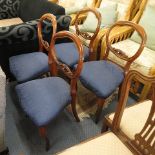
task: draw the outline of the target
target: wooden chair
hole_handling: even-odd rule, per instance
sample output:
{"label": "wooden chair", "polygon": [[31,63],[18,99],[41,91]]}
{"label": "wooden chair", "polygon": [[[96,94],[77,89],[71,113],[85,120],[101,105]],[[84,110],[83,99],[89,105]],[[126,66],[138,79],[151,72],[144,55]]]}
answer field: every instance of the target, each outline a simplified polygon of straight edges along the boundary
{"label": "wooden chair", "polygon": [[51,41],[56,32],[57,28],[57,24],[56,17],[53,15],[48,13],[48,14],[43,15],[40,19],[40,21],[38,25],[38,29],[39,47],[39,51],[30,53],[31,51],[29,53],[25,54],[18,55],[16,56],[10,57],[9,61],[10,63],[10,69],[12,74],[13,74],[19,84],[20,83],[25,82],[36,78],[48,72],[49,72],[48,59],[46,52],[49,52],[49,43],[43,39],[42,32],[42,26],[43,21],[48,20],[51,22],[53,28],[52,32]]}
{"label": "wooden chair", "polygon": [[[99,4],[99,0],[92,0],[92,2],[91,6],[87,6],[81,10],[85,9],[90,8],[97,8],[98,7],[100,3]],[[72,14],[70,15],[72,19],[71,22],[70,26],[71,25],[75,25],[75,22],[76,16],[78,12],[76,14]],[[80,19],[84,20],[86,18],[87,14],[88,13],[82,13],[84,14],[80,14],[79,19],[82,20]],[[79,11],[81,11],[80,9]],[[80,2],[80,1],[79,0],[79,2]]]}
{"label": "wooden chair", "polygon": [[[62,70],[65,75],[70,79],[70,84],[69,84],[63,79],[59,77],[49,77],[30,81],[17,85],[15,89],[16,89],[17,95],[19,99],[21,106],[23,110],[29,117],[39,129],[40,136],[45,139],[46,143],[46,150],[48,150],[50,145],[47,136],[46,128],[49,123],[56,118],[69,103],[71,104],[72,110],[75,118],[78,122],[80,121],[77,114],[76,109],[76,84],[82,68],[83,62],[83,47],[81,42],[77,35],[71,33],[67,31],[62,31],[57,33],[53,36],[53,40],[50,46],[49,59],[50,69],[53,75],[54,75],[57,66],[60,70]],[[55,52],[55,40],[59,38],[65,38],[65,37],[69,38],[74,42],[77,47],[77,51],[79,55],[79,58],[77,66],[73,73],[68,66],[58,61],[54,52]]]}
{"label": "wooden chair", "polygon": [[[120,28],[113,31],[111,35],[111,42],[115,45],[112,45],[116,47],[118,46],[124,49],[126,49],[126,51],[131,50],[131,48],[136,48],[137,42],[132,40],[131,40],[133,32],[133,29],[127,27],[125,28]],[[153,58],[154,56],[155,58],[154,51],[148,47],[146,47],[143,52],[143,53],[139,58],[137,61],[135,61],[133,66],[131,66],[131,69],[137,70],[141,72],[142,74],[152,76],[155,74],[155,68]],[[130,90],[136,97],[143,100],[143,99],[147,98],[148,92],[149,94],[150,87],[149,85],[145,85],[142,81],[138,80],[134,80],[133,85]],[[101,40],[101,52],[100,56],[102,57],[104,55],[106,48],[106,37],[104,36]],[[137,19],[135,16],[134,21],[135,22],[136,22],[138,18],[138,22],[139,20],[137,15]],[[114,56],[109,59],[112,59],[116,61],[117,61]],[[145,8],[144,16],[145,18],[145,13],[147,10],[148,6],[149,7],[148,5],[146,9]],[[122,61],[118,62],[122,65],[123,64]],[[127,52],[126,55],[131,54]],[[143,4],[142,7],[144,7],[144,3],[141,4]],[[95,40],[94,43],[96,43]],[[146,59],[143,58],[147,57],[146,58]],[[145,64],[143,63],[144,61],[145,63]],[[141,13],[140,11],[139,14]],[[143,15],[142,18],[143,20]],[[147,37],[149,38],[149,36]],[[151,39],[147,39],[149,40]]]}
{"label": "wooden chair", "polygon": [[[143,50],[146,42],[146,34],[143,28],[140,26],[134,23],[127,21],[119,21],[110,28],[106,35],[106,45],[107,43],[106,53],[102,60],[98,61],[93,61],[85,62],[80,76],[80,80],[83,85],[88,89],[92,91],[98,98],[97,102],[98,106],[96,113],[96,124],[98,121],[100,116],[106,99],[115,91],[117,87],[121,87],[122,82],[123,82],[126,75],[129,70],[130,66],[135,59],[139,57]],[[129,26],[133,28],[137,31],[141,38],[141,43],[136,53],[130,57],[125,55],[125,52],[119,49],[114,48],[112,47],[109,38],[110,40],[110,34],[113,29],[118,26]],[[126,63],[124,67],[122,67],[118,64],[113,62],[112,60],[108,59],[108,54],[112,53],[118,57],[120,59],[125,61]]]}
{"label": "wooden chair", "polygon": [[[120,17],[124,19],[118,19],[118,21],[120,20],[131,21],[135,23],[138,23],[142,15],[148,0],[130,0],[130,4],[129,2],[126,12],[125,10],[125,13],[123,17]],[[99,52],[101,60],[103,56],[104,55],[106,47],[105,42],[105,35],[108,30],[108,28],[104,28],[100,30],[96,38],[94,43],[94,47],[93,47],[96,52]],[[120,28],[122,27],[115,27],[115,29],[113,29],[112,36],[115,36],[115,40],[114,38],[113,43],[116,42],[120,41],[126,38],[130,37],[130,36],[133,31],[134,30],[128,27],[124,28],[126,27]],[[101,4],[102,0],[100,0],[100,4],[99,5]],[[119,13],[119,10],[118,11]]]}
{"label": "wooden chair", "polygon": [[[81,41],[83,37],[89,41],[90,41],[89,47],[84,46],[84,61],[92,60],[94,56],[94,54],[92,46],[95,38],[99,30],[100,24],[100,14],[96,11],[93,9],[88,8],[81,11],[77,14],[75,26],[76,28],[76,33],[81,39]],[[73,69],[74,67],[78,62],[78,55],[76,50],[77,50],[74,44],[75,43],[69,42],[65,43],[63,43],[55,45],[56,51],[56,53],[58,60],[66,64],[71,68]],[[78,17],[82,14],[87,12],[91,12],[94,13],[94,14],[98,20],[98,24],[95,32],[91,35],[87,34],[89,33],[82,32],[79,30],[78,23]]]}
{"label": "wooden chair", "polygon": [[[131,70],[127,75],[122,86],[121,95],[120,99],[115,112],[105,117],[103,128],[102,130],[105,131],[109,126],[115,134],[119,135],[119,136],[129,147],[134,146],[135,146],[134,150],[138,150],[140,154],[147,155],[155,154],[155,102],[155,77],[151,76],[150,77],[142,75],[142,74],[137,71],[133,70]],[[127,107],[126,106],[127,101],[131,84],[131,83],[134,78],[143,80],[146,84],[150,84],[152,87],[152,96],[151,100],[148,100],[142,101],[131,106]]]}
{"label": "wooden chair", "polygon": [[[155,77],[146,77],[136,71],[129,71],[129,72],[126,77],[122,86],[121,97],[118,104],[117,109],[114,115],[114,119],[113,121],[109,120],[109,117],[106,117],[106,122],[107,120],[108,125],[111,129],[111,131],[109,131],[89,140],[87,140],[62,152],[58,153],[58,155],[75,155],[84,154],[95,155],[93,154],[102,155],[135,155],[154,155],[155,153],[155,99]],[[128,95],[129,91],[129,88],[131,84],[131,81],[133,77],[141,78],[145,81],[152,84],[153,88],[153,96],[152,101],[154,102],[148,101],[146,101],[145,109],[146,107],[147,109],[147,114],[148,115],[144,114],[145,108],[143,112],[139,109],[143,103],[139,103],[133,106],[126,109],[124,109]],[[140,130],[132,131],[133,138],[127,137],[125,141],[124,139],[124,135],[123,134],[123,138],[119,135],[122,135],[122,131],[120,123],[121,122],[122,114],[126,113],[126,110],[131,108],[132,113],[136,113],[136,116],[140,115],[145,115],[144,120],[139,120],[143,123],[140,125],[139,129]],[[126,120],[126,129],[128,129],[129,125],[128,117],[132,117],[134,117],[130,111],[130,115],[127,115],[129,116],[123,118],[124,123]],[[132,123],[138,123],[133,125],[139,126],[139,122],[134,122]],[[136,117],[135,118],[132,119],[136,119]],[[138,110],[137,112],[135,111]]]}

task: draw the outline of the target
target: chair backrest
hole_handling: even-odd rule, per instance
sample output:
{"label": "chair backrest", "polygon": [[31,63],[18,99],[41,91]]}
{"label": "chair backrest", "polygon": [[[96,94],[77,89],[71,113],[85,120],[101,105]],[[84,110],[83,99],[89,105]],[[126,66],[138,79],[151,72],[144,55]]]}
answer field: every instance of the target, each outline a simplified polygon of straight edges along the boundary
{"label": "chair backrest", "polygon": [[142,15],[148,1],[149,0],[131,0],[131,1],[128,8],[125,16],[125,20],[134,21],[132,22],[138,23]]}
{"label": "chair backrest", "polygon": [[[84,39],[89,40],[90,40],[90,42],[89,46],[90,52],[93,52],[93,43],[100,29],[101,21],[101,14],[97,11],[95,9],[89,8],[85,8],[87,9],[84,9],[78,12],[76,16],[75,21],[76,34],[82,36]],[[90,35],[88,32],[81,32],[79,28],[79,19],[80,15],[87,13],[89,12],[92,12],[96,17],[98,22],[97,25],[95,32]]]}
{"label": "chair backrest", "polygon": [[[111,52],[116,55],[119,59],[121,59],[126,62],[125,66],[123,68],[125,73],[127,73],[129,70],[130,66],[134,60],[138,58],[142,52],[145,46],[146,42],[146,34],[143,28],[139,25],[135,23],[128,21],[119,21],[117,22],[107,31],[106,36],[106,45],[107,45],[105,54],[103,58],[105,60],[113,61],[109,59],[108,58],[110,52]],[[137,51],[138,52],[134,52],[136,53],[130,57],[125,54],[126,53],[121,50],[113,47],[112,48],[111,37],[110,35],[112,30],[116,27],[118,26],[127,26],[131,27],[136,30],[141,38],[141,42]]]}
{"label": "chair backrest", "polygon": [[[126,14],[123,15],[123,19],[127,21],[132,21],[136,23],[138,23],[142,15],[148,0],[130,0],[130,4],[129,2],[127,9],[124,13]],[[99,0],[97,6],[98,4],[99,8],[102,3],[102,0]],[[119,6],[121,2],[119,2],[118,4]],[[121,10],[117,10],[118,12]],[[109,1],[111,0],[106,0]],[[122,17],[121,18],[122,20]]]}
{"label": "chair backrest", "polygon": [[121,92],[121,96],[117,107],[113,121],[112,127],[115,132],[118,128],[119,128],[120,124],[124,109],[126,105],[128,97],[131,84],[131,83],[133,79],[137,79],[143,81],[144,81],[145,84],[150,84],[152,87],[152,107],[151,107],[149,115],[145,124],[141,131],[135,135],[135,139],[128,143],[131,145],[144,155],[153,155],[155,152],[155,77],[147,77],[143,75],[137,71],[133,70],[132,70],[130,71],[129,71],[126,77],[122,86]]}
{"label": "chair backrest", "polygon": [[47,20],[49,20],[51,23],[51,28],[53,28],[51,39],[50,44],[51,44],[52,39],[56,32],[57,28],[57,24],[56,17],[53,15],[49,13],[45,14],[40,18],[38,25],[38,32],[39,46],[39,50],[42,51],[45,49],[47,51],[49,51],[49,47],[50,47],[49,43],[43,39],[42,33],[42,29],[43,25],[42,27],[44,21]]}
{"label": "chair backrest", "polygon": [[[61,31],[57,33],[56,33],[53,38],[52,42],[50,46],[49,59],[50,70],[52,75],[54,76],[58,75],[57,74],[58,69],[62,71],[70,80],[71,78],[71,90],[77,89],[76,88],[77,81],[80,75],[83,65],[84,55],[83,50],[83,46],[81,41],[77,35],[72,33],[68,31]],[[59,61],[57,58],[55,46],[55,43],[57,39],[61,39],[63,38],[68,38],[74,42],[76,47],[77,47],[77,51],[79,55],[79,59],[76,68],[73,70],[72,70],[65,64]],[[71,48],[70,50],[72,50]]]}

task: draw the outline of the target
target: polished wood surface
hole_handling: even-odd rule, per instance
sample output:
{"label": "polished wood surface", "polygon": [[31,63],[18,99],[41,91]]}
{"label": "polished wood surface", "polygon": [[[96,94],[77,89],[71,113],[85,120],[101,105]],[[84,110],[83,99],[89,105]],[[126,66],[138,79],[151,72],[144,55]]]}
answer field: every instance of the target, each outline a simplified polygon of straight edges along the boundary
{"label": "polished wood surface", "polygon": [[[131,147],[136,151],[134,152],[138,151],[141,155],[148,155],[155,154],[155,145],[154,141],[155,137],[155,95],[155,76],[145,76],[138,72],[139,71],[132,70],[128,72],[128,73],[126,76],[122,86],[121,92],[121,96],[119,100],[113,120],[110,120],[108,116],[106,116],[104,122],[103,129],[104,131],[107,127],[106,126],[110,127],[125,143],[130,147]],[[131,140],[125,133],[121,131],[120,126],[121,121],[126,105],[132,80],[135,79],[135,78],[145,82],[147,84],[151,85],[152,87],[152,106],[150,110],[150,113],[144,126],[140,133],[137,133],[134,140]],[[138,103],[136,104],[140,104],[142,103]]]}
{"label": "polished wood surface", "polygon": [[53,36],[55,35],[57,28],[57,23],[56,18],[53,14],[47,13],[48,14],[44,14],[39,20],[38,27],[38,31],[39,45],[39,50],[42,51],[45,49],[47,51],[49,51],[49,46],[50,46],[48,42],[43,39],[42,32],[42,25],[45,20],[47,20],[51,22],[51,28],[53,28],[52,33],[50,44],[51,44]]}
{"label": "polished wood surface", "polygon": [[[84,9],[78,12],[75,19],[75,24],[76,34],[83,37],[84,39],[89,40],[90,40],[89,46],[90,54],[89,56],[91,61],[93,58],[94,52],[93,47],[94,41],[100,29],[101,21],[101,14],[97,11],[96,10],[91,8],[86,8],[88,9]],[[97,26],[95,32],[91,33],[91,35],[87,32],[81,32],[79,28],[79,22],[81,15],[86,14],[84,13],[88,13],[91,12],[96,16],[97,22]]]}
{"label": "polished wood surface", "polygon": [[[56,76],[59,69],[60,70],[70,79],[71,91],[71,95],[72,97],[71,102],[72,110],[76,120],[79,121],[80,121],[76,111],[76,104],[77,86],[77,81],[80,75],[83,65],[84,54],[83,51],[83,46],[81,42],[81,41],[77,35],[72,33],[68,31],[62,31],[57,33],[56,33],[53,38],[53,40],[50,46],[49,61],[51,73],[54,76]],[[57,39],[61,39],[62,38],[68,38],[72,40],[75,44],[77,48],[77,53],[78,51],[79,58],[76,69],[72,70],[65,64],[61,62],[57,59],[55,46],[55,42]]]}
{"label": "polished wood surface", "polygon": [[[116,22],[107,32],[106,37],[106,46],[107,46],[105,54],[103,57],[103,59],[108,59],[109,53],[110,52],[111,52],[117,56],[119,58],[126,61],[126,65],[123,68],[125,73],[127,73],[128,72],[131,65],[134,61],[134,60],[138,58],[142,52],[145,46],[147,38],[145,30],[139,25],[129,21],[120,21]],[[112,45],[111,40],[114,38],[111,38],[111,31],[116,27],[118,26],[126,26],[130,27],[136,31],[139,35],[141,39],[141,42],[137,51],[132,57],[128,57],[122,50],[114,48],[113,46],[112,48]],[[109,59],[109,61],[113,61],[111,60]]]}

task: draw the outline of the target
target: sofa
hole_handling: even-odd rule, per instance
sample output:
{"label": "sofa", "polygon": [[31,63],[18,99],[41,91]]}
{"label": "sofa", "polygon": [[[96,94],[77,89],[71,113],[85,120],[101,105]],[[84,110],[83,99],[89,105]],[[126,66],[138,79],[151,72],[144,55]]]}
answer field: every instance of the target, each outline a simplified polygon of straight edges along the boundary
{"label": "sofa", "polygon": [[[38,50],[38,43],[37,28],[38,20],[43,14],[47,13],[51,13],[55,15],[57,19],[58,26],[57,31],[66,30],[68,31],[71,18],[70,17],[65,15],[65,9],[62,7],[54,3],[50,2],[47,0],[1,0],[0,3],[0,64],[3,70],[6,74],[7,78],[11,78],[12,76],[9,69],[9,60],[8,62],[9,57],[20,54],[25,53],[36,51]],[[51,36],[51,24],[47,21],[46,21],[43,26],[43,35],[46,40],[50,40]]]}
{"label": "sofa", "polygon": [[4,137],[5,125],[5,115],[6,99],[5,89],[6,83],[6,78],[4,73],[1,68],[0,66],[0,153],[6,149]]}

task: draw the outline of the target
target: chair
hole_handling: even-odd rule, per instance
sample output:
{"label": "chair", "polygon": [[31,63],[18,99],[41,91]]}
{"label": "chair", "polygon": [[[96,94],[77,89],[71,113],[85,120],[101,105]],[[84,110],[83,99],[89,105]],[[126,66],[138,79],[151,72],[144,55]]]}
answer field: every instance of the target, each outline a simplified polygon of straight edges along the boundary
{"label": "chair", "polygon": [[49,45],[47,41],[43,40],[42,31],[42,26],[44,21],[48,19],[49,21],[50,19],[53,29],[51,40],[55,34],[57,29],[57,24],[55,16],[51,14],[44,14],[40,19],[40,21],[38,25],[38,29],[39,47],[39,51],[34,52],[25,54],[18,55],[16,56],[10,57],[9,61],[10,63],[10,69],[12,73],[15,77],[18,83],[27,82],[25,81],[31,80],[44,74],[48,72],[49,72],[48,59],[48,58],[47,54],[43,53],[46,51],[49,52]]}
{"label": "chair", "polygon": [[[93,57],[94,53],[92,47],[94,40],[99,30],[100,24],[100,14],[96,11],[93,9],[88,9],[90,8],[80,11],[77,15],[75,25],[76,29],[76,33],[81,39],[84,38],[88,40],[90,40],[89,48],[85,46],[84,47],[84,61],[92,60],[94,56]],[[68,65],[69,66],[73,69],[74,65],[77,64],[78,60],[78,56],[75,45],[71,42],[69,43],[64,43],[55,45],[56,49],[56,54],[58,59],[62,62]],[[95,34],[89,35],[88,33],[82,32],[79,30],[78,23],[78,17],[82,14],[87,12],[92,12],[96,17],[98,21],[98,24],[95,32],[93,33]]]}
{"label": "chair", "polygon": [[[144,155],[148,155],[155,154],[155,145],[154,141],[155,137],[155,130],[154,132],[155,126],[155,77],[151,76],[145,76],[139,72],[135,70],[131,70],[126,77],[123,84],[121,92],[121,96],[118,105],[117,105],[115,113],[110,114],[106,116],[104,121],[103,130],[104,132],[109,126],[115,134],[119,135],[128,146],[136,146],[136,148],[140,153]],[[128,97],[129,93],[129,88],[130,90],[132,80],[135,79],[140,79],[146,83],[152,86],[152,95],[151,99],[147,100],[144,100],[134,104],[134,105],[126,107]]]}
{"label": "chair", "polygon": [[[49,60],[49,64],[50,64],[53,77],[44,78],[42,79],[38,79],[30,81],[17,85],[15,89],[16,89],[17,95],[19,99],[21,106],[23,110],[30,118],[39,129],[39,130],[41,137],[45,138],[46,142],[46,150],[50,149],[49,148],[49,141],[47,137],[46,128],[49,122],[50,122],[56,118],[59,113],[61,113],[64,108],[70,103],[71,103],[72,109],[74,116],[77,121],[80,121],[77,114],[76,109],[76,84],[82,68],[83,60],[83,47],[81,43],[79,38],[74,34],[71,33],[67,31],[63,31],[56,33],[53,37],[53,41],[50,46]],[[65,37],[70,38],[75,44],[76,45],[78,50],[77,51],[79,54],[79,59],[77,67],[74,71],[74,72],[71,71],[68,66],[58,61],[54,52],[55,52],[55,40],[59,38],[63,38]],[[54,76],[55,74],[56,67],[59,67],[67,77],[71,79],[70,81],[70,85],[63,79],[59,77]]]}
{"label": "chair", "polygon": [[[57,154],[59,155],[80,155],[84,154],[95,155],[93,154],[102,155],[154,155],[155,153],[154,141],[155,137],[155,131],[154,133],[155,125],[155,77],[146,77],[136,71],[129,71],[122,86],[121,97],[118,104],[117,109],[114,115],[114,117],[115,121],[111,119],[109,123],[109,116],[108,119],[109,125],[111,129],[111,130],[96,137],[81,143],[81,144],[76,145]],[[152,103],[150,100],[144,102],[145,106],[144,108],[143,103],[139,103],[131,107],[127,108],[124,109],[129,91],[130,83],[131,85],[131,79],[134,77],[141,78],[147,82],[152,83],[153,89],[153,96]],[[122,134],[121,124],[119,128],[115,128],[117,123],[117,125],[118,125],[120,121],[126,123],[126,126],[123,126],[127,129],[131,129],[130,123],[134,126],[138,127],[138,130],[132,130],[132,132],[133,138],[128,137],[126,141],[119,135]],[[143,116],[144,119],[138,120],[140,121],[136,123],[137,117],[140,118],[139,115]],[[133,122],[130,122],[129,123],[129,118],[130,118],[132,117]],[[144,112],[140,111],[143,107]],[[123,116],[122,121],[121,120],[122,115],[123,113]],[[147,114],[143,113],[147,111]],[[126,114],[124,113],[128,113],[128,117]],[[129,110],[131,112],[126,112]],[[117,116],[117,120],[115,119]],[[147,110],[144,109],[146,108]]]}
{"label": "chair", "polygon": [[[142,55],[136,60],[134,62],[131,67],[132,70],[136,70],[140,72],[145,75],[152,76],[155,74],[155,62],[154,64],[155,54],[154,55],[155,48],[152,47],[155,46],[153,42],[155,34],[154,35],[154,31],[151,30],[155,28],[155,22],[150,22],[150,21],[155,14],[155,11],[154,6],[152,6],[149,2],[151,1],[148,1],[148,5],[147,5],[143,14],[139,22],[139,23],[145,30],[147,34],[147,41],[146,46],[143,51]],[[111,40],[112,42],[114,47],[116,48],[118,47],[122,49],[126,49],[126,55],[130,55],[131,53],[127,51],[134,51],[139,45],[139,39],[135,34],[137,33],[133,33],[133,29],[127,28],[120,28],[120,30],[117,29],[112,32],[111,36]],[[144,100],[146,97],[147,99],[148,92],[149,94],[150,86],[149,85],[145,85],[142,81],[138,80],[134,80],[133,85],[130,90],[135,96],[141,100]],[[102,38],[101,49],[101,56],[103,56],[105,52],[106,48],[106,44],[105,37]],[[113,55],[110,56],[110,57],[113,61],[117,61],[120,65],[124,65],[122,61],[117,60],[117,58]]]}
{"label": "chair", "polygon": [[[70,25],[75,25],[75,21],[77,13],[82,10],[88,8],[97,8],[99,5],[99,0],[90,0],[92,1],[89,0],[84,1],[88,3],[84,6],[78,7],[77,7],[79,3],[80,5],[81,1],[78,1],[76,2],[74,7],[72,9],[71,7],[69,8],[68,9],[67,13],[68,12],[71,10],[76,10],[71,12],[73,13],[69,14],[70,15],[72,19]],[[87,14],[88,13],[83,13],[85,14],[81,14],[79,17],[80,19],[84,19]],[[67,10],[67,8],[65,9]]]}
{"label": "chair", "polygon": [[[0,64],[2,68],[5,73],[7,78],[13,80],[13,76],[10,72],[9,65],[9,59],[11,56],[15,56],[21,54],[38,51],[39,49],[38,37],[37,32],[37,25],[41,16],[45,14],[46,13],[51,13],[56,16],[57,22],[57,32],[63,30],[68,30],[70,25],[71,17],[65,15],[65,9],[62,7],[56,4],[49,2],[46,0],[2,0],[4,1],[0,1],[0,50],[1,48],[0,57]],[[51,24],[47,22],[43,25],[43,36],[46,37],[46,40],[50,41],[51,35],[52,35],[51,28]],[[60,41],[64,43],[64,40]]]}
{"label": "chair", "polygon": [[[80,76],[80,80],[84,87],[85,87],[93,92],[97,97],[98,98],[97,103],[98,107],[96,113],[96,123],[97,123],[100,117],[105,100],[115,91],[117,87],[121,87],[121,85],[126,75],[129,70],[130,66],[135,59],[141,54],[144,48],[146,41],[146,35],[144,29],[140,26],[134,23],[127,21],[119,21],[110,28],[106,35],[106,45],[107,43],[106,53],[102,60],[98,61],[93,61],[85,62]],[[130,57],[125,55],[125,52],[117,48],[113,48],[111,45],[110,40],[110,34],[115,27],[117,27],[118,26],[129,26],[133,28],[137,31],[141,38],[141,43],[136,53],[131,56]],[[113,62],[112,60],[108,59],[108,57],[110,53],[111,53],[115,54],[118,58],[125,61],[126,63],[124,67],[122,67],[118,64]]]}
{"label": "chair", "polygon": [[[115,3],[117,3],[117,7],[118,17],[116,21],[124,20],[127,21],[131,21],[135,23],[138,23],[142,15],[148,0],[134,0],[126,1],[127,4],[124,4],[120,2],[122,1],[117,1],[117,2],[113,0],[99,0],[96,8],[102,8],[102,4],[103,6],[106,2],[108,6],[108,2]],[[100,55],[101,60],[103,56],[106,48],[105,44],[102,43],[106,43],[101,40],[103,40],[105,41],[105,35],[109,28],[110,27],[104,27],[106,28],[101,28],[99,32],[94,41],[94,43],[93,47],[94,51]],[[127,39],[133,31],[131,28],[127,27],[122,29],[119,27],[115,27],[115,28],[112,33],[113,35],[114,33],[116,37],[117,35],[115,42],[120,40],[126,37]],[[85,21],[86,17],[87,16],[83,14],[80,19],[79,24],[81,24]],[[70,26],[70,31],[75,31],[73,27],[74,26]],[[129,35],[125,35],[128,33]]]}

